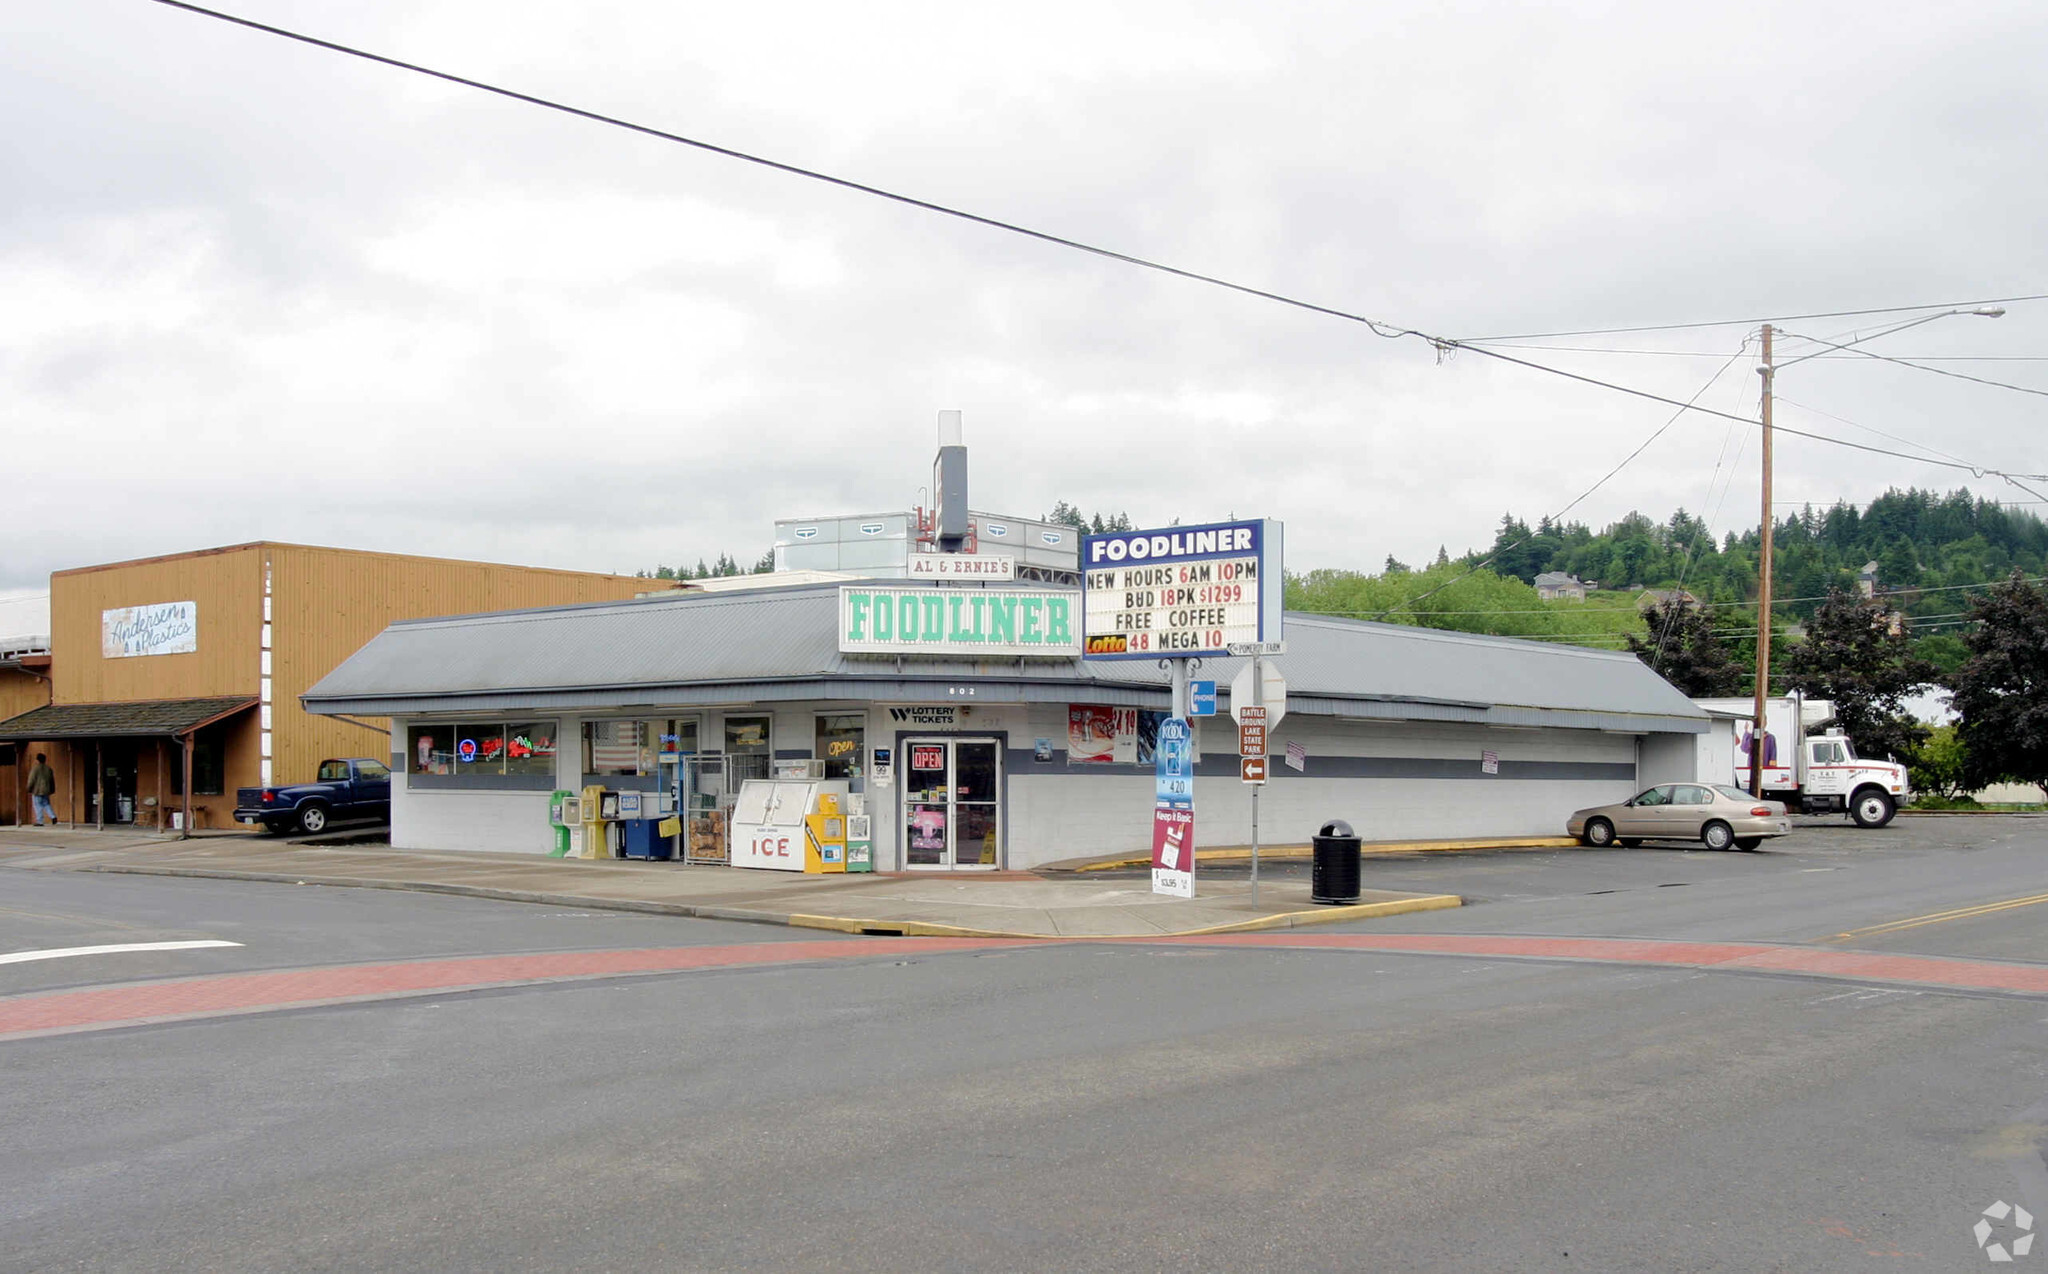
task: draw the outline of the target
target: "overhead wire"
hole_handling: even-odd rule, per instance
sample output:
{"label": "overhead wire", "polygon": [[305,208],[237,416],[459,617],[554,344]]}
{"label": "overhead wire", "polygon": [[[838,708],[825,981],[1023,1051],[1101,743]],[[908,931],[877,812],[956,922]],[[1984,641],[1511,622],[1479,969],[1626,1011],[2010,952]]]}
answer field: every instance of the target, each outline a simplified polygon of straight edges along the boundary
{"label": "overhead wire", "polygon": [[[1539,525],[1553,523],[1589,497],[1630,464],[1675,424],[1742,356],[1747,347],[1747,339],[1694,394],[1690,402],[1674,404],[1680,408],[1621,461],[1561,509],[1539,520]],[[1505,552],[1509,552],[1534,538],[1533,532],[1505,548],[1497,549],[1461,575],[1380,613],[1380,618],[1430,597],[1474,575]],[[1708,413],[1738,420],[1742,418],[1712,411]]]}
{"label": "overhead wire", "polygon": [[[1361,325],[1384,339],[1418,338],[1434,346],[1440,358],[1460,350],[1616,392],[1753,425],[1759,422],[1706,408],[1693,407],[1666,396],[1515,357],[1483,346],[1485,341],[1714,327],[1827,317],[1847,317],[2048,299],[2048,293],[1953,302],[1797,314],[1774,318],[1656,325],[1464,340],[1442,337],[1357,313],[1179,267],[775,159],[374,52],[182,0],[152,0],[161,5],[321,49],[473,89],[523,103],[1042,242]],[[1882,451],[1822,435],[1784,430],[1788,433],[1869,451]],[[1994,469],[1957,465],[1979,473],[2005,475]]]}
{"label": "overhead wire", "polygon": [[1813,337],[1800,338],[1832,349],[1878,361],[1897,364],[1938,375],[2041,397],[2048,397],[2048,390],[1989,379],[1905,359]]}
{"label": "overhead wire", "polygon": [[1923,310],[2004,304],[2048,299],[2048,293],[1959,301],[1783,315],[1765,315],[1739,319],[1615,327],[1458,338],[1461,344],[1495,343],[1553,338],[1687,330],[1718,327],[1750,327],[1765,323],[1778,323],[1819,318],[1848,317],[1904,313]]}

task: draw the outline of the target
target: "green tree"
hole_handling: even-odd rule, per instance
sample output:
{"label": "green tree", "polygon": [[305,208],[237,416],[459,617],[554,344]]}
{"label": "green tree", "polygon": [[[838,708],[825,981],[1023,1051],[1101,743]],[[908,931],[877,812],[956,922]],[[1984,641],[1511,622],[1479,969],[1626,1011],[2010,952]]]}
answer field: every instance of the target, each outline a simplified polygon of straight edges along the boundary
{"label": "green tree", "polygon": [[1680,599],[1648,607],[1643,613],[1649,635],[1625,634],[1627,649],[1689,697],[1723,697],[1740,693],[1746,671],[1735,660],[1731,650],[1714,631],[1712,614],[1694,607]]}
{"label": "green tree", "polygon": [[1910,783],[1913,791],[1929,793],[1953,801],[1966,790],[1968,782],[1967,750],[1956,725],[1942,725],[1934,728],[1913,755],[1909,768]]}
{"label": "green tree", "polygon": [[1973,789],[2006,780],[2035,784],[2048,796],[2048,585],[2030,584],[2018,571],[1971,604],[1970,616],[1975,622],[1963,638],[1970,654],[1951,679],[1952,705],[1959,714],[1958,732],[1966,751],[1967,785]]}
{"label": "green tree", "polygon": [[1787,650],[1781,666],[1790,687],[1812,698],[1832,699],[1837,720],[1862,755],[1910,757],[1929,732],[1905,710],[1903,700],[1936,679],[1936,669],[1914,653],[1905,626],[1880,599],[1868,599],[1837,589],[1830,594],[1807,624],[1806,639]]}

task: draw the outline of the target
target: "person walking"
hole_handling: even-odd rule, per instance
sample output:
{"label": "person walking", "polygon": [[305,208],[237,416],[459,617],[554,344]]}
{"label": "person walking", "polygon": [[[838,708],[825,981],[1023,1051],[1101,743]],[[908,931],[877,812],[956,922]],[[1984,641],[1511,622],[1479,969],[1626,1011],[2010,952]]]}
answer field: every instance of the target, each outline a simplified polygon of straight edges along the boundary
{"label": "person walking", "polygon": [[57,824],[51,802],[56,786],[54,773],[47,763],[45,754],[37,753],[36,760],[27,777],[27,787],[32,800],[32,807],[35,825],[42,826],[46,817],[53,828]]}

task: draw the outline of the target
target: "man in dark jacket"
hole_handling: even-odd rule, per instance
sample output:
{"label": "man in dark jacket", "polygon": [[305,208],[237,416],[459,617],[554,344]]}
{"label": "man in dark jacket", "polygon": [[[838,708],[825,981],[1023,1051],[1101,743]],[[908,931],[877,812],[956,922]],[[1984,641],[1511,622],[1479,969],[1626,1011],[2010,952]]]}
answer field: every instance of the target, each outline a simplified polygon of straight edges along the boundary
{"label": "man in dark jacket", "polygon": [[45,754],[37,753],[36,760],[27,777],[28,790],[31,797],[35,825],[42,826],[46,817],[50,826],[56,826],[56,821],[51,801],[56,785],[54,773],[47,764]]}

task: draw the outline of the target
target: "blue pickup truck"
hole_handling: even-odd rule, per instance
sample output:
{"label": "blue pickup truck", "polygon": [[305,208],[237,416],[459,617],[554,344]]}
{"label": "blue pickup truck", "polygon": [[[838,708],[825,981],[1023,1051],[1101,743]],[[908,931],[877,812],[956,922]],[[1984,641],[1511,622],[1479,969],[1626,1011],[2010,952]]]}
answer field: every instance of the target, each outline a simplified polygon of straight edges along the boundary
{"label": "blue pickup truck", "polygon": [[323,832],[334,819],[372,818],[389,821],[390,769],[382,762],[368,758],[327,759],[320,763],[314,783],[238,789],[234,816],[238,822],[262,826],[271,833],[280,835],[295,829],[308,835]]}

